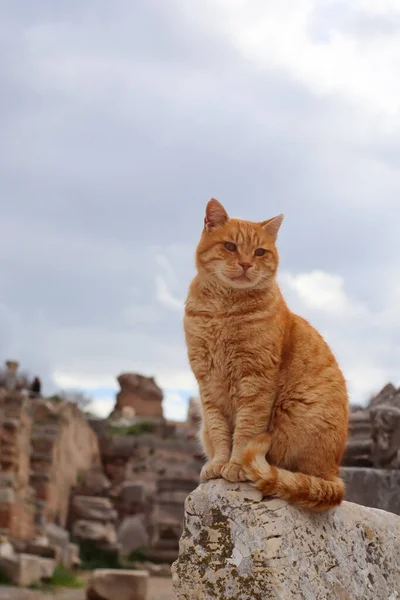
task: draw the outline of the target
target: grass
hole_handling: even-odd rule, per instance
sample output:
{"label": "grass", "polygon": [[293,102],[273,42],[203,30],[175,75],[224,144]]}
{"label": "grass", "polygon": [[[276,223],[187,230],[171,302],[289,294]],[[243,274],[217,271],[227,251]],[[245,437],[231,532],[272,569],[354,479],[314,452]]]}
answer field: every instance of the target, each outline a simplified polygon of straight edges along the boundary
{"label": "grass", "polygon": [[122,427],[110,426],[109,430],[111,434],[123,436],[139,436],[148,433],[152,433],[154,430],[154,424],[150,421],[141,421],[130,426]]}
{"label": "grass", "polygon": [[53,591],[57,587],[61,587],[73,589],[79,589],[84,587],[84,584],[78,577],[74,572],[58,564],[51,578],[42,583],[34,584],[28,588],[34,590],[49,591]]}
{"label": "grass", "polygon": [[49,583],[53,586],[57,586],[78,589],[84,586],[83,582],[80,580],[74,572],[60,565],[57,566],[53,575]]}

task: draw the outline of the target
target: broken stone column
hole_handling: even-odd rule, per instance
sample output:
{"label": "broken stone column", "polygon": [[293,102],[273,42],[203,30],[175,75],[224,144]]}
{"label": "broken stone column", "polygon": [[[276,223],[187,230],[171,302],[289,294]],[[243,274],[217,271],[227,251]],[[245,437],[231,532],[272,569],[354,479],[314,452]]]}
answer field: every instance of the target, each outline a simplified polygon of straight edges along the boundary
{"label": "broken stone column", "polygon": [[17,373],[19,365],[18,361],[7,360],[5,364],[6,364],[6,388],[8,391],[12,391],[16,389],[17,379]]}
{"label": "broken stone column", "polygon": [[396,600],[400,587],[400,518],[390,513],[345,502],[341,507],[328,513],[312,514],[289,505],[281,500],[262,500],[259,492],[247,484],[232,484],[219,479],[199,486],[186,500],[184,531],[181,538],[179,557],[172,567],[176,600],[288,600],[292,599],[323,600],[329,599],[374,600],[381,599]]}

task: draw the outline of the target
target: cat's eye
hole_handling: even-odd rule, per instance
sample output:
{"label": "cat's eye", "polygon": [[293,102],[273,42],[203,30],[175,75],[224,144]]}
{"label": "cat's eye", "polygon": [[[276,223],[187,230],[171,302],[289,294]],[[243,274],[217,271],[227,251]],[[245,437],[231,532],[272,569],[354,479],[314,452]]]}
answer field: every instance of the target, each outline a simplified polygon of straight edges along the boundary
{"label": "cat's eye", "polygon": [[257,256],[261,256],[265,255],[266,251],[265,249],[261,248],[257,248],[254,253]]}
{"label": "cat's eye", "polygon": [[225,242],[224,245],[224,247],[228,250],[232,252],[235,252],[237,250],[237,246],[233,243],[229,242]]}

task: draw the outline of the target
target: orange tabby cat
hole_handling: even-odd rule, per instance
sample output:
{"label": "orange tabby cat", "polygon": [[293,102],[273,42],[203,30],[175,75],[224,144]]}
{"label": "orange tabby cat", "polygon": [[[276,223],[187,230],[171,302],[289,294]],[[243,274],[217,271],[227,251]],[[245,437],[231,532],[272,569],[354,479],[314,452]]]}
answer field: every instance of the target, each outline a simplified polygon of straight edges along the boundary
{"label": "orange tabby cat", "polygon": [[213,198],[207,205],[204,228],[196,253],[197,274],[191,284],[186,304],[184,324],[190,364],[198,382],[203,410],[201,437],[209,460],[202,469],[202,479],[222,477],[230,481],[250,480],[266,496],[280,497],[308,509],[325,510],[340,504],[344,495],[344,486],[339,476],[339,466],[347,438],[348,400],[345,381],[334,357],[324,340],[310,324],[289,310],[282,296],[275,278],[279,261],[275,241],[284,215],[259,223],[229,218],[223,206]]}

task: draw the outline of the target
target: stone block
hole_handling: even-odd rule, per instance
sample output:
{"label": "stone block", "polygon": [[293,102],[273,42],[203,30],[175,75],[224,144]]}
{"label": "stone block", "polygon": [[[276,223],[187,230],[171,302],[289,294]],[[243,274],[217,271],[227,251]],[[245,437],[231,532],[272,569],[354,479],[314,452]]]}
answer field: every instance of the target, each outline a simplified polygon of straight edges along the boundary
{"label": "stone block", "polygon": [[127,481],[122,484],[121,493],[122,499],[125,505],[144,505],[146,498],[146,487],[144,484]]}
{"label": "stone block", "polygon": [[345,500],[367,506],[384,510],[400,515],[400,470],[379,469],[356,467],[342,467],[341,474],[345,482],[346,487]]}
{"label": "stone block", "polygon": [[91,469],[83,475],[82,479],[76,489],[74,493],[78,496],[106,496],[110,490],[111,484],[108,479],[101,470],[97,469]]}
{"label": "stone block", "polygon": [[127,517],[123,520],[118,529],[117,533],[117,537],[121,550],[121,556],[128,557],[134,550],[141,549],[148,549],[150,545],[149,535],[145,523],[145,514],[138,514],[133,516]]}
{"label": "stone block", "polygon": [[313,514],[292,506],[281,500],[262,500],[260,493],[248,484],[231,484],[222,480],[217,480],[199,486],[187,499],[184,531],[181,538],[179,558],[173,566],[173,581],[177,600],[254,600],[259,599],[306,600],[397,600],[400,589],[400,518],[390,513],[345,502],[338,509],[325,513]]}
{"label": "stone block", "polygon": [[111,502],[108,498],[93,497],[87,496],[74,496],[72,503],[72,518],[105,522],[112,522],[116,521],[118,516],[116,511],[115,511]]}
{"label": "stone block", "polygon": [[55,546],[47,545],[41,543],[27,542],[25,549],[25,553],[45,558],[49,558],[55,560],[57,564],[61,561],[61,556],[62,552],[60,547]]}
{"label": "stone block", "polygon": [[148,596],[148,582],[149,574],[145,571],[121,570],[95,570],[92,575],[87,586],[86,596],[87,600],[147,600]]}
{"label": "stone block", "polygon": [[78,545],[72,543],[68,545],[68,549],[65,561],[64,560],[63,566],[70,569],[74,569],[79,567],[81,563],[80,556],[80,550]]}
{"label": "stone block", "polygon": [[53,523],[49,523],[45,525],[44,532],[48,540],[49,545],[60,548],[60,552],[61,560],[62,564],[66,564],[70,539],[69,532],[64,529]]}
{"label": "stone block", "polygon": [[11,558],[0,557],[0,566],[5,574],[8,576],[14,585],[23,587],[27,587],[40,582],[43,579],[50,579],[54,572],[56,565],[56,561],[52,559],[26,554],[18,554]]}
{"label": "stone block", "polygon": [[73,524],[72,534],[75,539],[82,540],[90,540],[98,542],[100,544],[115,545],[117,541],[116,531],[114,525],[110,523],[104,523],[85,520],[78,520]]}

